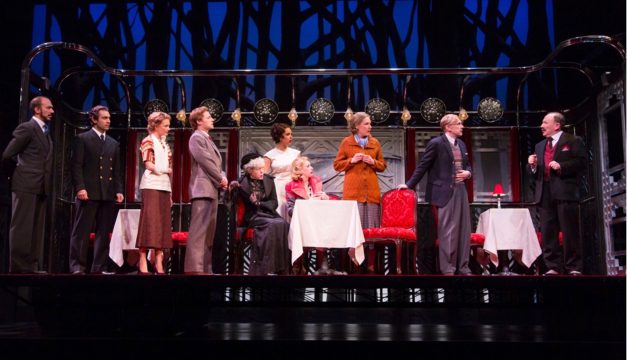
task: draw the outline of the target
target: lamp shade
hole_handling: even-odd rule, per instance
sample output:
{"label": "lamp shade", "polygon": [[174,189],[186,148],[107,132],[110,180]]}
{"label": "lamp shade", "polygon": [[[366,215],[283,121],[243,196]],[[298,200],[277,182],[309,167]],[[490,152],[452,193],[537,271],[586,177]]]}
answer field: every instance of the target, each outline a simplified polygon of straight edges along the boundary
{"label": "lamp shade", "polygon": [[491,195],[497,197],[499,196],[504,196],[503,187],[501,183],[496,183],[494,187],[493,194]]}

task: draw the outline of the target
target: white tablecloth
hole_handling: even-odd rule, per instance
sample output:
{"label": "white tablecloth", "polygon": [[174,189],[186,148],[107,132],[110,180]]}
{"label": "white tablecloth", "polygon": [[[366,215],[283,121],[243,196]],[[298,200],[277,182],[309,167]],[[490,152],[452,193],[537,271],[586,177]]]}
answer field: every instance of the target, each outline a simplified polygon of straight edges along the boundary
{"label": "white tablecloth", "polygon": [[361,264],[364,259],[364,251],[363,247],[364,237],[356,201],[350,200],[312,200],[297,200],[294,209],[290,224],[289,237],[289,246],[292,252],[292,264],[303,254],[303,247],[336,248],[355,248],[355,259]]}
{"label": "white tablecloth", "polygon": [[135,246],[141,209],[121,209],[118,213],[112,234],[110,243],[109,256],[118,266],[122,266],[124,262],[123,255],[123,250],[137,250]]}
{"label": "white tablecloth", "polygon": [[541,249],[538,240],[536,232],[528,209],[517,208],[501,209],[493,208],[481,213],[476,232],[484,234],[485,236],[484,250],[490,254],[491,261],[498,266],[498,261],[497,250],[522,250],[522,263],[529,268],[541,253]]}

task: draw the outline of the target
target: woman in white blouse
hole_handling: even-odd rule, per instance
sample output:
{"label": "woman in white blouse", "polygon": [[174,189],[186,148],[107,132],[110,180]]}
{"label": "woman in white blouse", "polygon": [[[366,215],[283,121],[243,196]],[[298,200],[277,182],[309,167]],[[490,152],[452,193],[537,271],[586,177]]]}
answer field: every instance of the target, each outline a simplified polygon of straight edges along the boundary
{"label": "woman in white blouse", "polygon": [[283,123],[275,123],[271,129],[271,135],[276,145],[273,149],[264,154],[265,168],[265,173],[272,175],[274,179],[277,195],[278,204],[277,211],[281,217],[289,221],[289,217],[287,211],[285,185],[292,180],[291,176],[292,172],[291,166],[293,161],[300,155],[300,151],[289,147],[293,139],[291,127],[287,124]]}
{"label": "woman in white blouse", "polygon": [[139,274],[148,274],[147,261],[147,249],[155,249],[155,269],[158,274],[165,274],[163,265],[164,249],[172,248],[171,227],[171,209],[172,203],[171,192],[172,154],[166,140],[170,125],[170,116],[162,112],[154,112],[148,118],[148,128],[149,135],[142,140],[140,147],[143,162],[146,169],[141,179],[140,186],[142,197],[142,203],[136,245],[139,250]]}

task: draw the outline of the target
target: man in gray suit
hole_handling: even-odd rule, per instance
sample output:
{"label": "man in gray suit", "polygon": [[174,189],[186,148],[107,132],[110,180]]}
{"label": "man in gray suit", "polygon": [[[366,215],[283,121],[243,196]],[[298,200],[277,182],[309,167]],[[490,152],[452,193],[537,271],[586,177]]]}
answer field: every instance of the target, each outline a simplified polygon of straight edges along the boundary
{"label": "man in gray suit", "polygon": [[72,177],[76,195],[76,214],[70,242],[69,263],[70,272],[74,274],[82,274],[86,271],[88,253],[89,233],[95,228],[94,254],[91,269],[92,273],[110,274],[109,261],[109,234],[112,230],[115,219],[115,208],[114,201],[120,204],[123,200],[122,175],[120,160],[120,147],[118,142],[107,134],[111,120],[108,108],[98,104],[90,110],[89,115],[92,128],[76,137],[72,160]]}
{"label": "man in gray suit", "polygon": [[471,227],[470,222],[470,212],[467,194],[464,182],[471,177],[471,167],[469,163],[467,149],[461,138],[463,130],[463,125],[460,119],[454,114],[446,114],[439,123],[444,134],[429,141],[424,154],[411,177],[404,186],[399,184],[399,188],[414,188],[427,172],[428,178],[426,190],[426,200],[436,207],[438,216],[439,258],[440,271],[444,275],[467,275],[471,274],[468,264],[469,260]]}
{"label": "man in gray suit", "polygon": [[208,133],[214,127],[212,118],[207,107],[202,106],[191,111],[189,119],[190,124],[195,131],[191,136],[188,144],[191,157],[191,173],[189,188],[192,204],[190,225],[183,271],[187,274],[213,274],[211,258],[216,225],[219,195],[219,190],[225,190],[229,184],[222,170],[222,159],[218,149]]}
{"label": "man in gray suit", "polygon": [[12,216],[10,228],[10,261],[9,272],[14,273],[47,273],[43,267],[43,249],[46,224],[47,200],[51,190],[53,154],[53,145],[50,132],[49,125],[54,113],[53,105],[47,97],[39,96],[31,99],[30,106],[33,117],[28,121],[22,123],[13,131],[13,137],[2,154],[3,160],[16,158],[17,164],[12,179]]}

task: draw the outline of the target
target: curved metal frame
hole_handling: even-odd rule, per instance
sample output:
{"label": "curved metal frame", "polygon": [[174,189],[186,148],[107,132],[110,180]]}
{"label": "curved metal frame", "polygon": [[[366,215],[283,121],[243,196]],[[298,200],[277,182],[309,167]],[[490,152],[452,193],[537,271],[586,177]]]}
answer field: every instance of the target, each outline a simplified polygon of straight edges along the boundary
{"label": "curved metal frame", "polygon": [[[517,126],[519,126],[520,96],[522,86],[530,74],[548,68],[556,57],[566,48],[582,44],[600,44],[607,45],[616,50],[624,63],[625,59],[625,49],[617,39],[608,36],[596,35],[589,35],[572,38],[561,42],[543,61],[533,65],[516,67],[464,68],[398,68],[382,69],[378,68],[356,69],[290,69],[286,70],[256,69],[228,70],[138,70],[118,69],[107,66],[92,50],[80,44],[60,42],[49,42],[41,44],[31,50],[22,62],[21,75],[20,104],[20,121],[26,121],[28,113],[28,90],[30,82],[30,66],[34,58],[42,52],[53,49],[61,49],[83,53],[93,61],[95,65],[103,71],[115,77],[125,85],[128,107],[127,113],[129,126],[131,119],[131,101],[130,90],[122,78],[134,76],[165,77],[199,76],[204,77],[232,77],[236,79],[241,76],[291,76],[314,75],[347,76],[350,80],[351,76],[386,75],[440,75],[521,74],[525,75],[519,84],[517,95]],[[594,83],[592,78],[593,74],[577,64],[577,66],[562,65],[558,68],[573,69],[582,73],[587,77],[590,83]],[[463,87],[467,77],[465,77],[460,92],[460,105],[463,95]]]}

